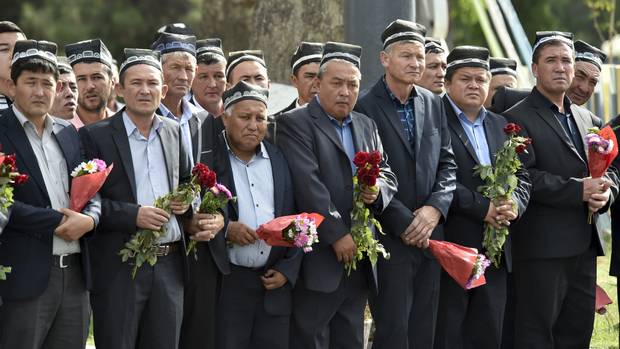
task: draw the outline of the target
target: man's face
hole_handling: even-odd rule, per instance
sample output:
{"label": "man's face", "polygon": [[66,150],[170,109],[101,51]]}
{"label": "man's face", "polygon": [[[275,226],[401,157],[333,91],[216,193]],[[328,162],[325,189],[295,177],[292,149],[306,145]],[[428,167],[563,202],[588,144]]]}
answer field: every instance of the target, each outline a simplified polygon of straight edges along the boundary
{"label": "man's face", "polygon": [[269,90],[270,85],[267,73],[267,69],[259,63],[255,61],[245,61],[240,63],[229,73],[230,77],[228,88],[236,85],[240,81],[244,81],[248,83],[256,85]]}
{"label": "man's face", "polygon": [[142,64],[138,64],[128,68],[124,73],[123,80],[117,86],[117,94],[123,97],[128,112],[141,117],[151,117],[160,104],[167,91],[167,86],[163,84],[161,71],[150,65]]}
{"label": "man's face", "polygon": [[319,63],[313,62],[311,63],[305,64],[298,68],[296,74],[291,76],[291,82],[296,88],[298,92],[300,106],[301,105],[308,103],[312,98],[318,94],[318,89],[315,78],[316,78],[318,73],[319,67]]}
{"label": "man's face", "polygon": [[196,64],[194,59],[188,55],[172,55],[165,58],[163,65],[162,65],[164,77],[164,82],[168,87],[168,94],[175,97],[180,98],[189,92],[193,82],[196,70]]}
{"label": "man's face", "polygon": [[267,107],[261,102],[254,100],[244,100],[236,103],[232,106],[230,116],[226,113],[223,120],[231,147],[244,152],[254,152],[267,133]]}
{"label": "man's face", "polygon": [[444,92],[446,70],[447,66],[445,53],[428,53],[425,57],[425,69],[419,81],[417,81],[417,85],[427,89],[436,94],[440,94]]}
{"label": "man's face", "polygon": [[10,80],[10,69],[12,57],[14,46],[16,41],[25,39],[25,37],[22,33],[16,32],[7,32],[3,33],[0,33],[0,80]]}
{"label": "man's face", "polygon": [[193,82],[192,89],[194,96],[201,105],[216,104],[220,102],[222,95],[226,88],[225,69],[225,63],[217,61],[219,62],[207,65],[201,63],[197,65],[196,76]]}
{"label": "man's face", "polygon": [[594,64],[577,60],[575,63],[575,74],[570,87],[567,93],[572,102],[578,105],[584,105],[591,97],[600,79],[600,71]]}
{"label": "man's face", "polygon": [[77,100],[78,92],[75,75],[72,73],[61,74],[59,77],[60,90],[56,93],[52,109],[49,114],[68,120],[73,118],[75,114],[77,106]]}
{"label": "man's face", "polygon": [[326,69],[318,81],[319,94],[320,104],[329,115],[337,119],[341,120],[347,117],[354,107],[359,93],[361,75],[359,69],[350,63],[339,61],[332,61],[327,63]]}
{"label": "man's face", "polygon": [[450,97],[459,108],[464,111],[478,111],[482,107],[488,93],[490,76],[489,72],[483,68],[471,67],[463,67],[456,70],[452,76],[451,80],[446,82],[446,86],[447,92]]}
{"label": "man's face", "polygon": [[39,73],[24,70],[20,75],[15,83],[10,84],[11,93],[14,95],[14,102],[22,113],[29,118],[33,118],[42,117],[50,111],[56,92],[57,83],[52,73]]}
{"label": "man's face", "polygon": [[574,75],[574,70],[573,53],[572,49],[565,44],[559,44],[557,45],[549,45],[542,48],[537,63],[532,62],[532,71],[537,80],[536,86],[549,94],[561,94],[566,92],[570,86]]}
{"label": "man's face", "polygon": [[494,95],[500,87],[517,88],[517,80],[514,76],[507,74],[500,74],[492,77],[490,82],[488,95],[484,105],[487,107],[491,107],[492,101]]}
{"label": "man's face", "polygon": [[99,62],[93,62],[89,63],[78,63],[73,66],[73,70],[75,74],[78,90],[78,103],[79,107],[89,112],[95,113],[99,113],[106,107],[112,85],[112,81],[108,72],[110,68],[104,64]]}
{"label": "man's face", "polygon": [[382,51],[380,55],[382,65],[385,68],[386,74],[396,81],[404,84],[411,85],[421,78],[425,67],[425,58],[424,45],[418,42],[400,42],[390,45],[392,47],[387,51]]}

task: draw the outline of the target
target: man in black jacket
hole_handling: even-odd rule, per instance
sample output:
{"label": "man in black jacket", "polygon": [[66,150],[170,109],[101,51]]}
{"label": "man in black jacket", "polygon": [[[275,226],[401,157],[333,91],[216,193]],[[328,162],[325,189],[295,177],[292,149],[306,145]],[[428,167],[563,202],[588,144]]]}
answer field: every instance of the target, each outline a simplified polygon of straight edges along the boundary
{"label": "man in black jacket", "polygon": [[[527,173],[523,168],[518,171],[518,186],[509,200],[492,202],[478,191],[478,187],[486,183],[477,175],[473,175],[475,166],[492,166],[496,164],[495,155],[503,146],[508,137],[503,130],[507,122],[502,116],[488,111],[482,106],[490,86],[489,55],[487,48],[468,46],[455,47],[448,57],[448,68],[446,78],[447,94],[443,97],[456,161],[458,167],[456,188],[444,231],[446,240],[464,246],[477,248],[480,253],[484,253],[482,246],[486,224],[500,228],[524,212],[529,198],[529,185]],[[510,244],[509,238],[503,246],[504,253],[499,267],[490,266],[485,270],[486,285],[466,291],[446,273],[442,273],[437,335],[434,348],[499,348],[502,336],[502,323],[506,301],[507,274],[511,267]]]}
{"label": "man in black jacket", "polygon": [[[532,186],[528,209],[513,227],[513,260],[516,295],[515,348],[588,348],[594,323],[596,268],[596,256],[603,252],[603,242],[599,237],[596,225],[599,211],[603,212],[617,192],[617,176],[610,170],[602,178],[591,178],[588,168],[587,149],[584,138],[589,128],[601,125],[600,120],[586,110],[571,103],[565,94],[571,83],[574,71],[572,34],[560,32],[538,32],[533,50],[532,69],[537,82],[531,94],[504,114],[509,121],[519,124],[523,129],[523,134],[532,138],[533,142],[521,159],[529,174]],[[589,213],[593,214],[592,222],[588,219]]]}
{"label": "man in black jacket", "polygon": [[443,240],[443,228],[440,223],[446,219],[455,187],[455,176],[456,166],[450,142],[450,136],[446,121],[445,108],[439,96],[414,84],[424,68],[424,27],[408,21],[397,20],[391,23],[382,34],[385,49],[381,53],[381,61],[387,73],[358,101],[356,109],[372,118],[376,122],[390,164],[398,180],[399,188],[394,198],[379,218],[386,234],[378,237],[392,256],[389,260],[379,259],[377,270],[380,291],[377,297],[372,297],[370,303],[377,329],[373,344],[374,348],[433,348],[433,343],[439,294],[440,266],[431,255],[421,249],[426,247],[430,238]]}

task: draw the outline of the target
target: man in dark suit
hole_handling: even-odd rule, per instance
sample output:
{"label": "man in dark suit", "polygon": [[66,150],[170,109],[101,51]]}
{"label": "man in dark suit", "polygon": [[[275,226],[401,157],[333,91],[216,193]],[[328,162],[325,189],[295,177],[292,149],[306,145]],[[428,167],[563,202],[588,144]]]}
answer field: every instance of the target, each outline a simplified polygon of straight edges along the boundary
{"label": "man in dark suit", "polygon": [[190,165],[192,166],[197,162],[201,145],[201,124],[208,114],[198,109],[184,98],[190,92],[196,69],[196,37],[163,32],[152,45],[154,50],[160,52],[164,79],[164,84],[168,85],[168,90],[157,111],[158,114],[178,122],[181,128],[181,135],[186,152],[190,157]]}
{"label": "man in dark suit", "polygon": [[[87,155],[115,165],[100,193],[102,197],[103,217],[97,233],[89,242],[93,252],[91,262],[95,271],[94,286],[91,299],[93,311],[95,341],[98,348],[178,348],[183,308],[184,274],[186,274],[185,241],[182,227],[176,218],[187,211],[189,206],[171,202],[171,214],[153,206],[156,198],[165,195],[190,178],[189,156],[185,152],[178,122],[154,114],[165,91],[158,53],[150,50],[125,49],[125,59],[120,69],[120,80],[116,91],[126,101],[126,108],[112,117],[81,129],[80,134]],[[157,262],[154,266],[144,263],[133,280],[130,275],[132,261],[122,264],[119,252],[138,229],[162,230],[166,231],[157,240]]]}
{"label": "man in dark suit", "polygon": [[15,188],[10,218],[0,237],[0,265],[13,267],[6,281],[0,282],[0,296],[4,302],[0,309],[0,348],[84,348],[88,334],[89,312],[88,289],[91,285],[91,272],[88,247],[83,237],[97,226],[101,210],[99,197],[94,197],[80,213],[69,210],[70,172],[83,161],[78,133],[71,124],[48,114],[55,95],[58,76],[56,57],[57,44],[43,41],[26,40],[16,42],[12,61],[10,90],[15,98],[12,107],[4,111],[0,118],[0,143],[5,154],[15,154],[18,171],[30,177],[26,183]]}
{"label": "man in dark suit", "polygon": [[382,34],[384,49],[381,54],[381,61],[386,73],[358,102],[357,110],[371,117],[376,122],[391,166],[398,179],[399,189],[394,198],[379,218],[387,234],[379,238],[391,255],[390,260],[379,260],[377,269],[379,281],[379,295],[370,299],[370,303],[377,329],[373,344],[373,348],[432,348],[434,337],[439,292],[440,266],[432,256],[421,249],[427,246],[429,238],[443,240],[443,229],[440,222],[445,220],[455,186],[455,173],[456,169],[446,122],[444,106],[439,96],[414,85],[424,68],[424,27],[412,22],[398,20],[391,23]]}
{"label": "man in dark suit", "polygon": [[[367,259],[357,262],[357,269],[348,274],[344,269],[344,264],[356,257],[357,246],[351,235],[351,214],[353,206],[353,190],[352,175],[356,168],[352,161],[356,152],[377,150],[383,154],[383,149],[375,123],[364,115],[352,111],[358,96],[360,80],[359,61],[361,46],[329,42],[325,46],[318,76],[319,95],[307,105],[285,114],[279,119],[278,134],[278,144],[287,158],[292,173],[296,201],[299,211],[316,212],[326,217],[318,230],[320,242],[314,250],[304,256],[300,278],[295,289],[291,339],[291,348],[361,348],[363,339],[363,315],[369,289],[375,290],[375,276]],[[368,189],[362,191],[363,200],[375,214],[381,213],[390,202],[396,190],[396,179],[383,156],[380,175],[375,190]]]}
{"label": "man in dark suit", "polygon": [[231,273],[223,276],[219,308],[218,348],[242,349],[249,348],[288,348],[290,315],[292,311],[292,293],[302,260],[302,251],[298,248],[272,247],[259,239],[256,233],[258,226],[276,217],[295,213],[292,181],[286,160],[277,147],[262,141],[267,131],[267,90],[241,81],[223,94],[225,111],[223,118],[226,128],[218,137],[216,165],[219,180],[230,189],[237,200],[229,204],[229,221],[225,234],[229,247],[227,251],[231,265]]}
{"label": "man in dark suit", "polygon": [[[443,97],[457,166],[457,183],[447,222],[444,227],[445,240],[465,246],[477,248],[480,253],[484,252],[482,245],[486,224],[499,228],[524,212],[528,202],[530,185],[526,171],[522,169],[517,172],[519,182],[510,199],[492,202],[478,191],[478,187],[486,183],[477,175],[473,175],[475,166],[496,164],[494,155],[502,148],[508,137],[503,130],[507,122],[502,116],[488,111],[482,106],[490,86],[489,53],[485,47],[461,46],[453,49],[447,57],[448,67],[446,78],[447,94]],[[507,293],[507,274],[511,267],[510,244],[508,239],[503,248],[503,256],[500,267],[490,266],[485,271],[486,285],[466,291],[443,271],[442,275],[436,338],[434,348],[499,348],[501,344],[503,319]]]}
{"label": "man in dark suit", "polygon": [[[522,126],[524,135],[531,137],[533,142],[522,160],[529,173],[532,187],[528,209],[513,227],[513,264],[516,295],[515,348],[588,348],[594,323],[596,267],[596,255],[603,253],[602,242],[596,228],[599,211],[603,212],[617,192],[617,179],[612,170],[601,178],[590,178],[587,161],[587,146],[584,139],[589,127],[600,126],[600,120],[584,109],[572,104],[565,94],[571,83],[574,71],[572,34],[560,32],[538,32],[533,49],[532,69],[537,82],[531,94],[504,114],[507,119]],[[588,218],[589,212],[593,213],[592,222]]]}

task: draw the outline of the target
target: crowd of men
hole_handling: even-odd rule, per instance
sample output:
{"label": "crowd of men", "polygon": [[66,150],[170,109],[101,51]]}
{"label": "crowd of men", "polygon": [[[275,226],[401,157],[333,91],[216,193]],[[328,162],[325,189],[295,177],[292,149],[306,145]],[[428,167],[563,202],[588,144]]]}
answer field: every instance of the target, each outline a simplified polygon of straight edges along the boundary
{"label": "crowd of men", "polygon": [[[602,178],[590,178],[584,137],[590,127],[601,126],[601,120],[583,107],[597,86],[606,54],[566,32],[536,32],[531,68],[537,82],[532,89],[518,89],[516,61],[491,57],[485,47],[459,46],[449,51],[419,24],[398,19],[376,36],[384,44],[379,59],[386,72],[369,90],[360,93],[362,47],[344,43],[300,43],[291,58],[291,81],[299,95],[283,112],[267,114],[270,80],[262,51],[223,52],[221,39],[197,40],[190,28],[177,22],[160,28],[147,48],[126,48],[118,65],[102,41],[93,39],[65,45],[63,58],[53,42],[30,40],[16,24],[0,21],[0,141],[3,153],[16,155],[18,169],[31,178],[14,189],[14,200],[0,237],[0,264],[13,268],[6,281],[0,281],[0,349],[84,348],[91,316],[97,349],[163,348],[362,348],[366,304],[374,320],[373,348],[453,349],[458,348],[589,348],[594,323],[596,259],[605,249],[596,224],[600,215],[610,208],[618,192],[618,175],[612,166]],[[445,240],[483,251],[482,242],[485,225],[511,227],[500,266],[487,268],[485,286],[465,291],[440,266],[427,249],[430,239]],[[344,266],[358,254],[351,232],[356,151],[381,151],[380,175],[375,187],[362,189],[362,200],[383,226],[384,234],[375,235],[392,256],[373,265],[365,258],[349,275]],[[503,129],[511,121],[533,140],[521,158],[517,187],[512,197],[492,202],[477,190],[484,182],[473,172],[476,165],[492,165],[507,136]],[[196,206],[173,201],[170,212],[155,207],[155,200],[189,180],[195,163],[206,163],[237,198],[218,214],[199,213]],[[256,234],[257,228],[275,217],[313,211],[325,217],[318,230],[319,242],[309,254],[292,247],[270,246]],[[72,170],[81,162],[96,158],[115,165],[102,188],[80,213],[68,209]],[[161,230],[155,266],[144,264],[132,279],[130,263],[123,263],[118,253],[139,229]],[[185,255],[189,241],[197,241],[197,257]],[[620,270],[613,259],[612,275]]]}

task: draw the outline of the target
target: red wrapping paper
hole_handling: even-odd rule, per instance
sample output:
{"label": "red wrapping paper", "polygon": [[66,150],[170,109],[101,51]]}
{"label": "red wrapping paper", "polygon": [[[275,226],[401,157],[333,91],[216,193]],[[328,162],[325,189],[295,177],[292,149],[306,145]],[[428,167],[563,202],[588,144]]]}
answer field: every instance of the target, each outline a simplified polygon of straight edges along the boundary
{"label": "red wrapping paper", "polygon": [[596,285],[595,311],[601,315],[606,313],[606,305],[612,304],[613,302],[605,291],[598,285]]}
{"label": "red wrapping paper", "polygon": [[604,139],[613,141],[613,147],[612,151],[608,154],[601,154],[590,148],[588,150],[588,167],[592,178],[599,178],[603,176],[615,158],[618,154],[618,147],[617,140],[615,134],[613,130],[610,126],[606,126],[599,131],[599,135]]}
{"label": "red wrapping paper", "polygon": [[295,220],[297,216],[305,217],[314,219],[317,229],[324,219],[322,215],[315,213],[301,213],[299,214],[278,217],[268,222],[261,225],[256,231],[257,235],[269,245],[272,246],[295,247],[293,243],[288,241],[284,240],[282,231],[291,225],[291,223]]}
{"label": "red wrapping paper", "polygon": [[471,276],[476,262],[478,254],[478,250],[474,248],[465,247],[457,244],[445,241],[429,240],[429,248],[431,252],[445,271],[464,289],[470,289],[487,284],[484,275],[480,276],[477,280],[473,281],[469,288],[465,287]]}
{"label": "red wrapping paper", "polygon": [[70,209],[76,212],[81,212],[84,207],[95,195],[103,185],[109,174],[113,168],[113,163],[107,167],[105,171],[74,177],[72,181],[70,196]]}

